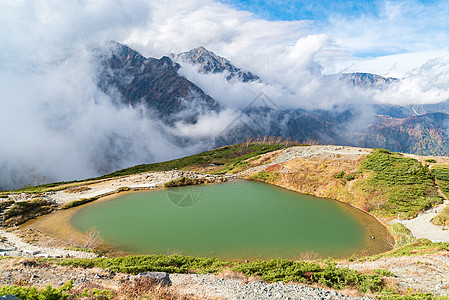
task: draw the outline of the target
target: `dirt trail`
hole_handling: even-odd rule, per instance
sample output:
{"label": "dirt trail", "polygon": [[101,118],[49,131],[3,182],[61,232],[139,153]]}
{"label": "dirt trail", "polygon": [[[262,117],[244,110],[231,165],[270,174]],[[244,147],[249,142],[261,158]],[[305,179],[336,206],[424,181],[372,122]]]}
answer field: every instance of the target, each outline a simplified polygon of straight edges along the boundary
{"label": "dirt trail", "polygon": [[394,280],[402,290],[412,289],[424,292],[429,292],[438,295],[449,295],[449,253],[446,251],[432,254],[417,256],[406,256],[390,258],[383,258],[373,261],[355,262],[344,265],[352,269],[360,271],[371,269],[385,269],[390,271],[395,275]]}

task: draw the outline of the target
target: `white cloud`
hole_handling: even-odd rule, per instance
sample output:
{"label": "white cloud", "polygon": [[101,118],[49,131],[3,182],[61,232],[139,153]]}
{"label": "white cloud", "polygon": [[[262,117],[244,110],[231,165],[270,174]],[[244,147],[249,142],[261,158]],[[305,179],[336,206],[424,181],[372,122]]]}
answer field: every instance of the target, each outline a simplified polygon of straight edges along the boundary
{"label": "white cloud", "polygon": [[[255,73],[263,79],[264,83],[255,82],[247,84],[225,81],[220,75],[204,76],[185,66],[181,71],[211,95],[230,108],[216,116],[203,116],[196,125],[186,126],[177,123],[177,132],[189,137],[200,138],[212,135],[230,120],[232,109],[245,106],[262,91],[280,106],[292,108],[300,107],[330,109],[336,104],[370,105],[374,101],[402,103],[443,101],[448,97],[448,61],[442,58],[423,64],[426,60],[443,54],[447,45],[448,6],[442,1],[433,6],[425,6],[415,1],[385,2],[384,9],[377,17],[363,16],[358,19],[332,18],[328,28],[319,27],[311,21],[268,21],[259,19],[251,13],[237,10],[212,0],[172,1],[138,0],[129,1],[121,0],[2,0],[0,4],[0,104],[3,113],[0,122],[0,139],[4,142],[0,148],[0,183],[4,185],[26,181],[30,174],[45,175],[49,178],[61,180],[92,176],[109,167],[122,167],[134,164],[171,158],[200,150],[203,144],[191,145],[181,148],[173,146],[170,136],[166,136],[167,129],[156,120],[149,120],[145,109],[113,106],[110,98],[97,89],[95,82],[95,64],[92,60],[91,49],[111,40],[128,43],[145,55],[158,57],[187,50],[202,45],[229,59],[237,66]],[[365,68],[403,75],[405,79],[400,84],[375,96],[373,92],[351,89],[321,76],[322,68],[326,71],[356,70],[361,71]],[[398,55],[363,59],[355,57],[359,53],[375,52],[380,50]],[[415,61],[424,67],[409,72]]]}
{"label": "white cloud", "polygon": [[399,104],[419,104],[436,103],[447,100],[449,99],[449,56],[445,56],[428,61],[420,67],[415,69],[408,73],[398,82],[392,85],[388,89],[378,92],[375,99],[380,102]]}

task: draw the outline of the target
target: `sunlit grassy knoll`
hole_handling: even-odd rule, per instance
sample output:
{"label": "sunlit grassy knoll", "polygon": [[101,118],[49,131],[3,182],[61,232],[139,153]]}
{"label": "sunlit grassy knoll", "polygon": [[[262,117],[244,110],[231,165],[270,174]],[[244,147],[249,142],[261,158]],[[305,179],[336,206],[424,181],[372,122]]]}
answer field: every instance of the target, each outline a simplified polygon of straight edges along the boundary
{"label": "sunlit grassy knoll", "polygon": [[391,217],[399,216],[407,219],[415,217],[419,212],[436,204],[442,202],[442,197],[437,193],[437,188],[434,183],[434,179],[428,167],[415,159],[407,157],[381,149],[377,149],[370,154],[366,156],[362,162],[360,170],[368,174],[367,178],[360,182],[359,188],[367,193],[367,201],[371,201],[373,206],[371,210],[375,213],[382,216]]}

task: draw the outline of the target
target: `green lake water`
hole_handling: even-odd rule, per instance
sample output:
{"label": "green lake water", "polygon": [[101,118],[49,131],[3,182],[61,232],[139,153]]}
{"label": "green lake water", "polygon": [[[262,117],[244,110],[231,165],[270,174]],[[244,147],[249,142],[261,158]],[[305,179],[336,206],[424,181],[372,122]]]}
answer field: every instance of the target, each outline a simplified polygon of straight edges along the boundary
{"label": "green lake water", "polygon": [[[312,252],[324,256],[342,257],[365,251],[370,253],[388,250],[383,244],[383,235],[387,235],[386,229],[373,218],[354,208],[336,201],[304,195],[260,182],[242,181],[234,181],[226,183],[174,188],[156,191],[130,193],[108,201],[89,204],[78,211],[71,219],[72,226],[80,230],[86,230],[91,227],[97,227],[106,242],[115,248],[137,254],[171,254],[176,253],[195,256],[211,256],[220,258],[241,260],[245,259],[281,257],[286,258],[298,258]],[[376,246],[370,241],[373,234],[377,235]]]}

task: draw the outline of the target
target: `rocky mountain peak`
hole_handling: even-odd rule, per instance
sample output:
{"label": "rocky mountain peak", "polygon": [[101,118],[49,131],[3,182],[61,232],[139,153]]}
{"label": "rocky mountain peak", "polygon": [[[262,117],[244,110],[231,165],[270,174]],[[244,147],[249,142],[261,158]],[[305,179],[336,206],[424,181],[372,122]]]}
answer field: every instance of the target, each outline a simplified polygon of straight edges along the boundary
{"label": "rocky mountain peak", "polygon": [[147,58],[125,45],[112,41],[108,50],[98,53],[99,63],[98,86],[106,93],[120,93],[122,102],[132,106],[141,104],[145,105],[167,123],[171,124],[177,121],[183,121],[187,123],[195,123],[199,116],[210,111],[217,111],[221,109],[218,103],[189,80],[178,74],[180,66],[167,56],[160,58]]}
{"label": "rocky mountain peak", "polygon": [[226,73],[226,79],[229,80],[236,78],[244,82],[255,81],[261,80],[258,76],[248,71],[244,71],[241,69],[235,66],[227,59],[217,55],[213,52],[208,50],[205,47],[201,46],[191,50],[187,52],[183,52],[178,54],[171,54],[171,56],[175,61],[187,63],[197,66],[199,72],[204,74],[215,73],[213,74],[222,73]]}

